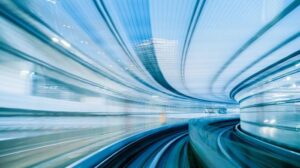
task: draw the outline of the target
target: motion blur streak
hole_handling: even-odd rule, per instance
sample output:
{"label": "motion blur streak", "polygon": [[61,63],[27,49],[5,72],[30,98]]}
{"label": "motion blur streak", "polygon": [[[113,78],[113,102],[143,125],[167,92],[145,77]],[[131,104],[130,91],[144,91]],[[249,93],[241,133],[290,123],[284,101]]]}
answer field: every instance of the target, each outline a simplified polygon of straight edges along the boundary
{"label": "motion blur streak", "polygon": [[0,167],[154,167],[300,167],[300,47],[300,0],[229,0],[48,0],[0,0]]}

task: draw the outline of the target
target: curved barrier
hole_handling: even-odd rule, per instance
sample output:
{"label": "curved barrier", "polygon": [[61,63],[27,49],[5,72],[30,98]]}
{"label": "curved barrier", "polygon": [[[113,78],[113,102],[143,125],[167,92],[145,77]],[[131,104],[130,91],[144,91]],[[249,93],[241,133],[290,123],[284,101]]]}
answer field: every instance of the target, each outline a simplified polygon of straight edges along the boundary
{"label": "curved barrier", "polygon": [[248,133],[263,138],[268,141],[289,149],[300,151],[300,145],[299,141],[300,135],[300,104],[300,55],[300,51],[296,51],[287,57],[264,69],[246,80],[233,90],[232,95],[235,99],[239,101],[241,108],[241,128]]}
{"label": "curved barrier", "polygon": [[237,117],[229,117],[225,118],[212,118],[194,119],[189,122],[189,131],[190,143],[192,151],[194,152],[198,162],[197,164],[201,165],[204,167],[235,167],[234,163],[233,163],[226,158],[219,149],[218,144],[218,138],[219,134],[228,129],[233,127],[239,121]]}
{"label": "curved barrier", "polygon": [[240,129],[238,118],[231,117],[233,118],[219,118],[197,119],[193,119],[189,124],[189,133],[191,149],[195,155],[197,161],[197,165],[201,165],[201,167],[224,167],[228,168],[235,167],[299,167],[300,163],[300,153],[274,145],[246,133]]}

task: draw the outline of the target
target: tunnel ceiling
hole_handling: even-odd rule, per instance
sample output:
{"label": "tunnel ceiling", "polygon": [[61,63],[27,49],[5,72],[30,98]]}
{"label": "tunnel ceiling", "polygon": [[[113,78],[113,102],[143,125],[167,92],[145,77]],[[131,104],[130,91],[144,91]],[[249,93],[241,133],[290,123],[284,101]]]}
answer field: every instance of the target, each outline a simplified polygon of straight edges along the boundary
{"label": "tunnel ceiling", "polygon": [[[300,1],[284,0],[273,1],[263,0],[253,0],[249,1],[233,0],[229,1],[221,0],[187,0],[92,0],[27,0],[25,1],[2,1],[1,13],[5,20],[11,22],[43,43],[36,51],[23,51],[29,55],[41,55],[37,58],[43,59],[39,50],[43,48],[52,48],[66,57],[70,57],[105,79],[100,81],[101,87],[116,94],[123,93],[115,97],[126,97],[130,100],[137,100],[139,95],[144,95],[145,99],[158,97],[162,99],[210,103],[225,103],[234,104],[235,102],[229,95],[233,88],[255,73],[285,57],[299,49],[300,12],[299,5]],[[29,46],[31,42],[25,44],[20,37],[3,37],[1,38],[10,46]],[[68,72],[88,80],[96,82],[96,80],[80,70],[74,71],[70,68]],[[14,43],[10,42],[9,38],[15,38]],[[54,66],[59,65],[59,60]]]}

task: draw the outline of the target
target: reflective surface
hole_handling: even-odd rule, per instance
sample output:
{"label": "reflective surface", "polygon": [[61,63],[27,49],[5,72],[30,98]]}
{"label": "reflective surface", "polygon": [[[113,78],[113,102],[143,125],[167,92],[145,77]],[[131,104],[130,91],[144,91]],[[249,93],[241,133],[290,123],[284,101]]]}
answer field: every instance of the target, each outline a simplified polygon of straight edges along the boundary
{"label": "reflective surface", "polygon": [[300,145],[299,140],[300,134],[299,130],[300,126],[299,101],[300,96],[299,83],[299,64],[300,52],[298,51],[290,55],[286,60],[272,65],[259,73],[253,78],[246,81],[238,88],[235,90],[241,90],[234,96],[239,100],[241,107],[241,124],[242,128],[252,134],[269,140],[280,145],[290,148],[300,150]]}

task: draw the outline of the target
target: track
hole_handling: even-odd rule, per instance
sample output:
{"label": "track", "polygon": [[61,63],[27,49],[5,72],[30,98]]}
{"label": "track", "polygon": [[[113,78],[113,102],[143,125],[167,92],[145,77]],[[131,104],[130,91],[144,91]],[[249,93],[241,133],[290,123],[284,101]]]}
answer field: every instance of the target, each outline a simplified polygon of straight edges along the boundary
{"label": "track", "polygon": [[183,124],[185,125],[176,126],[170,129],[160,131],[158,133],[147,136],[132,143],[121,150],[114,154],[109,158],[97,165],[96,167],[130,167],[134,168],[139,167],[176,167],[179,165],[183,165],[186,167],[188,166],[187,155],[186,156],[187,151],[188,135],[187,124]]}
{"label": "track", "polygon": [[161,168],[217,167],[295,167],[299,167],[300,163],[300,154],[265,142],[249,135],[240,130],[238,125],[239,121],[237,118],[208,118],[204,119],[191,120],[188,125],[187,123],[166,126],[145,132],[120,141],[91,155],[69,167],[122,167],[137,168],[141,167],[152,168]]}
{"label": "track", "polygon": [[86,158],[81,161],[69,166],[71,167],[75,166],[76,167],[130,167],[134,168],[139,167],[168,167],[172,168],[181,167],[190,167],[190,161],[188,157],[188,144],[189,140],[188,133],[188,126],[187,122],[182,124],[179,124],[167,126],[145,132],[120,141]]}
{"label": "track", "polygon": [[230,156],[228,159],[238,167],[300,167],[300,154],[291,150],[286,149],[266,142],[252,136],[246,133],[241,130],[239,125],[236,126],[220,134],[220,145],[225,149],[223,154]]}

